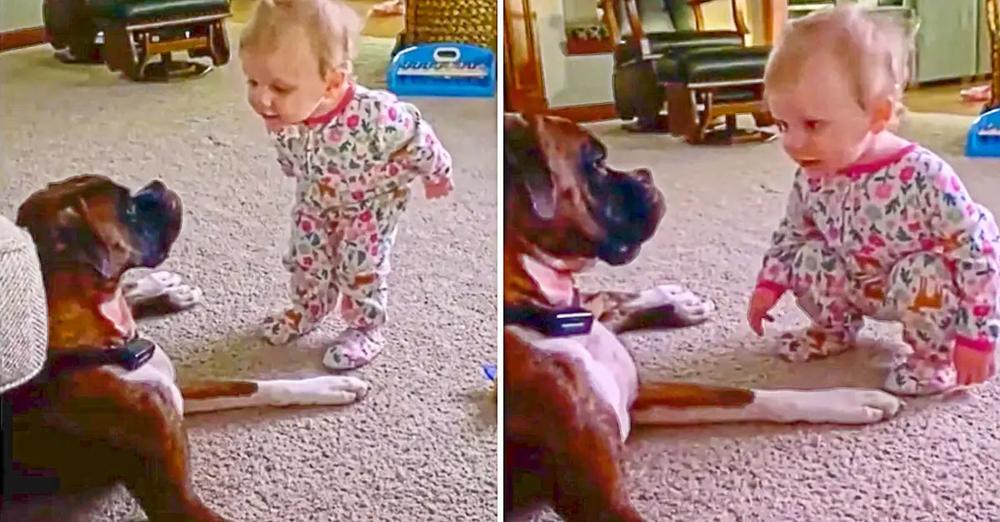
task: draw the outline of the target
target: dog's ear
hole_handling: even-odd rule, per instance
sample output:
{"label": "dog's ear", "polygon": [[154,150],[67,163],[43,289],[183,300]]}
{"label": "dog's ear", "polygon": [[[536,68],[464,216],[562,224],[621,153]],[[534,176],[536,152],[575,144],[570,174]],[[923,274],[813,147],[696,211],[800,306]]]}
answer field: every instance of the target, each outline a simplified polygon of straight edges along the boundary
{"label": "dog's ear", "polygon": [[543,156],[540,151],[534,130],[527,120],[518,115],[507,114],[504,121],[504,149],[505,201],[511,192],[521,186],[526,191],[536,216],[544,220],[552,219],[556,212],[555,187]]}
{"label": "dog's ear", "polygon": [[104,239],[97,235],[91,225],[86,204],[81,198],[71,204],[60,204],[56,201],[31,198],[18,209],[17,224],[26,229],[33,238],[43,271],[47,272],[61,265],[81,265],[92,269],[104,280],[112,279],[119,275]]}
{"label": "dog's ear", "polygon": [[[541,159],[549,174],[548,181],[552,188],[547,192],[554,200],[556,192],[563,192],[568,190],[572,199],[585,197],[578,188],[586,185],[587,180],[581,177],[585,166],[584,152],[589,150],[589,145],[595,139],[592,135],[577,124],[567,118],[545,115],[531,117],[530,123]],[[580,209],[585,205],[579,204]]]}

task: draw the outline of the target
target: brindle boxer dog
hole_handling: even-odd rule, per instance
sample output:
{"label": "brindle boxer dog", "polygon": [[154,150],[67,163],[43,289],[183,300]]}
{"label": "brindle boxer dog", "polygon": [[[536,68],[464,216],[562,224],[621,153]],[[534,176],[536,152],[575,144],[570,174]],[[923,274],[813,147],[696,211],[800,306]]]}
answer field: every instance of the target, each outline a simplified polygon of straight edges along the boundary
{"label": "brindle boxer dog", "polygon": [[[17,223],[28,230],[36,243],[47,293],[49,329],[49,361],[37,378],[5,396],[13,412],[13,465],[16,476],[33,480],[9,483],[12,495],[33,494],[40,478],[62,490],[122,482],[138,501],[150,521],[221,521],[222,517],[206,506],[192,487],[184,413],[273,405],[342,405],[356,401],[368,391],[368,383],[353,377],[327,376],[298,380],[210,380],[177,386],[173,367],[164,350],[140,336],[135,321],[136,313],[173,312],[194,305],[201,293],[166,272],[154,273],[125,288],[119,283],[124,272],[137,267],[155,268],[165,260],[182,226],[182,208],[179,196],[157,180],[135,194],[103,177],[83,176],[52,184],[30,196],[19,209]],[[19,486],[31,487],[29,491],[18,491]]]}
{"label": "brindle boxer dog", "polygon": [[661,286],[641,293],[582,292],[575,287],[573,275],[600,260],[616,267],[632,261],[656,229],[665,211],[664,200],[647,170],[618,171],[605,164],[606,148],[600,141],[573,122],[556,117],[506,115],[504,133],[504,305],[505,309],[503,387],[504,391],[505,511],[512,518],[548,504],[567,521],[640,521],[644,519],[630,501],[620,466],[624,444],[633,426],[755,421],[866,424],[894,417],[903,404],[893,396],[874,389],[764,390],[662,382],[641,382],[633,358],[617,336],[625,332],[653,328],[667,329],[692,326],[707,320],[714,306],[679,286]]}

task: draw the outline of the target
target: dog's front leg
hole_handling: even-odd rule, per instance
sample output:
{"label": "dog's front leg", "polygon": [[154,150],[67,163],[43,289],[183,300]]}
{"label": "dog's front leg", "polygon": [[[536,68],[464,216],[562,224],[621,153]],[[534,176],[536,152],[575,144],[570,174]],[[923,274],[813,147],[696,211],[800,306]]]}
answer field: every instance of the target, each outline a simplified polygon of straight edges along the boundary
{"label": "dog's front leg", "polygon": [[131,282],[122,285],[122,293],[136,319],[147,318],[172,314],[192,308],[201,302],[203,297],[203,291],[198,287],[184,283],[182,276],[173,272],[161,270],[149,273]]}
{"label": "dog's front leg", "polygon": [[639,425],[671,425],[761,421],[766,422],[789,423],[799,422],[845,424],[871,424],[894,417],[902,409],[903,403],[896,397],[878,390],[845,388],[813,390],[758,390],[746,388],[731,388],[679,383],[651,383],[641,385],[638,396],[632,407],[632,421]]}
{"label": "dog's front leg", "polygon": [[622,333],[640,330],[658,330],[683,328],[693,326],[707,321],[715,310],[714,302],[698,296],[680,285],[661,285],[641,292],[623,292],[605,291],[590,293],[581,293],[581,300],[586,308],[599,320],[616,333]]}
{"label": "dog's front leg", "polygon": [[184,399],[184,409],[186,413],[198,413],[242,408],[296,406],[342,406],[358,401],[366,395],[371,387],[367,382],[355,377],[347,376],[320,376],[310,378],[291,380],[206,380],[184,383],[181,387],[181,393]]}
{"label": "dog's front leg", "polygon": [[93,464],[122,481],[139,503],[150,522],[221,522],[225,520],[206,506],[194,490],[190,477],[188,441],[182,418],[166,395],[153,388],[123,381],[107,372],[83,371],[50,384],[52,392],[59,399],[52,401],[52,413],[45,416],[55,428],[71,433],[82,445],[93,449],[84,451],[80,457],[93,453],[102,457]]}

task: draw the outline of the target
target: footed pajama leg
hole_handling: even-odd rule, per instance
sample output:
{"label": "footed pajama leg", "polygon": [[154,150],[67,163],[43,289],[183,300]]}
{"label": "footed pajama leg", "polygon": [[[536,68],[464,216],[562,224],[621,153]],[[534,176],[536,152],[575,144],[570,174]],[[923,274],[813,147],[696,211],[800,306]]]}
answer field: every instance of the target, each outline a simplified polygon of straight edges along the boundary
{"label": "footed pajama leg", "polygon": [[395,240],[399,220],[409,200],[410,190],[399,190],[393,193],[366,202],[345,226],[344,238],[339,247],[336,274],[336,284],[342,295],[341,314],[349,326],[334,342],[324,357],[324,365],[333,370],[349,370],[365,365],[380,353],[385,341],[379,329],[387,320],[388,288],[386,278],[390,271],[390,253]]}
{"label": "footed pajama leg", "polygon": [[261,335],[272,344],[284,344],[313,330],[332,310],[336,303],[337,291],[333,281],[333,265],[330,241],[332,230],[314,215],[299,211],[296,215],[289,252],[283,257],[283,264],[290,272],[289,290],[291,303],[290,307],[267,318],[261,326]]}
{"label": "footed pajama leg", "polygon": [[792,288],[798,304],[811,320],[813,324],[803,332],[792,332],[782,335],[779,347],[779,355],[791,361],[802,361],[829,356],[845,351],[851,347],[864,323],[861,313],[853,303],[843,260],[834,252],[817,241],[805,244],[798,252],[793,263]]}

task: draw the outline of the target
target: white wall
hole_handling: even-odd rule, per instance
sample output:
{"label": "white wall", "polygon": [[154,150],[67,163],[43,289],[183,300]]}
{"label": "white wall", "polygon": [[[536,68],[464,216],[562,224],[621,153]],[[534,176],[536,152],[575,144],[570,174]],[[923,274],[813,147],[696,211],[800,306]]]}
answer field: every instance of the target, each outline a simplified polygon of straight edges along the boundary
{"label": "white wall", "polygon": [[558,107],[610,103],[612,99],[612,89],[611,74],[613,64],[610,54],[575,56],[566,56],[564,52],[565,36],[565,27],[564,2],[578,9],[582,3],[593,9],[597,2],[586,0],[551,0],[536,3],[536,30],[540,51],[546,98],[550,107]]}
{"label": "white wall", "polygon": [[42,17],[42,0],[0,0],[0,31],[8,31],[19,29],[38,27],[43,26]]}

